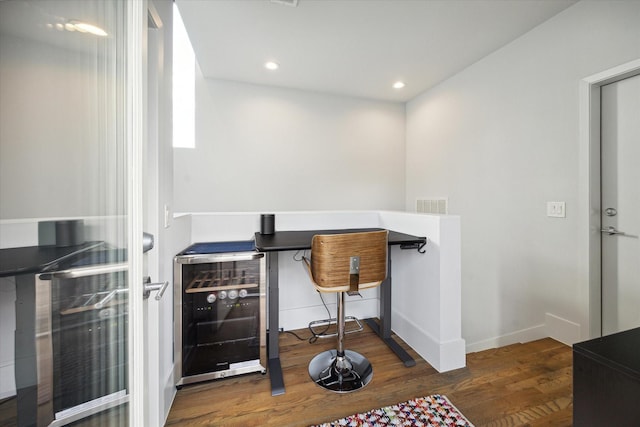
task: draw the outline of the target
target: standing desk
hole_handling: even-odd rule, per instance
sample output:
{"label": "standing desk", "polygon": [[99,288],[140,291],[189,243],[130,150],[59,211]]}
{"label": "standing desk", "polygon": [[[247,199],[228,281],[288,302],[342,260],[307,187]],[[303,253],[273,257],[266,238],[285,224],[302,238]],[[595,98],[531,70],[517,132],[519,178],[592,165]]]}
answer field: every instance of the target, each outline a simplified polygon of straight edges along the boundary
{"label": "standing desk", "polygon": [[[279,354],[279,296],[278,273],[278,252],[285,251],[310,249],[313,236],[317,234],[333,234],[375,231],[384,230],[379,228],[366,228],[362,229],[307,230],[295,231],[277,231],[272,234],[265,234],[255,233],[255,245],[257,250],[266,253],[266,259],[268,274],[268,304],[269,310],[268,317],[269,321],[268,348],[268,365],[271,382],[272,396],[284,394],[285,390]],[[387,277],[382,283],[380,289],[380,296],[379,325],[373,318],[365,319],[370,328],[394,351],[407,367],[414,366],[415,362],[407,352],[391,338],[391,259],[389,250],[387,264]],[[388,239],[388,246],[398,245],[402,249],[414,249],[422,253],[427,241],[426,237],[420,237],[389,230]]]}

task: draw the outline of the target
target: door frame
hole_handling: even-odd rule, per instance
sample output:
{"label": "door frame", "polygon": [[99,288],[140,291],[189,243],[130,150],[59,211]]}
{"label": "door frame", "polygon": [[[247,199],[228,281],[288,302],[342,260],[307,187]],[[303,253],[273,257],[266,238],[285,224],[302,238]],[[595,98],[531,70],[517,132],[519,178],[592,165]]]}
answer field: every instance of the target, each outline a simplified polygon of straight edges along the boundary
{"label": "door frame", "polygon": [[602,86],[640,74],[640,58],[585,78],[580,81],[579,96],[579,211],[579,274],[582,292],[579,296],[580,300],[581,324],[586,326],[581,329],[581,339],[591,339],[602,335],[601,259],[600,176],[601,171],[600,160],[601,136],[601,105],[600,90]]}
{"label": "door frame", "polygon": [[143,200],[144,182],[143,178],[144,144],[147,135],[146,128],[146,61],[145,54],[148,11],[147,0],[126,2],[126,28],[127,32],[125,66],[125,138],[127,150],[127,210],[129,301],[128,330],[129,426],[142,426],[147,425],[148,416],[145,398],[146,378],[144,351],[144,340],[145,334],[144,325],[143,274]]}

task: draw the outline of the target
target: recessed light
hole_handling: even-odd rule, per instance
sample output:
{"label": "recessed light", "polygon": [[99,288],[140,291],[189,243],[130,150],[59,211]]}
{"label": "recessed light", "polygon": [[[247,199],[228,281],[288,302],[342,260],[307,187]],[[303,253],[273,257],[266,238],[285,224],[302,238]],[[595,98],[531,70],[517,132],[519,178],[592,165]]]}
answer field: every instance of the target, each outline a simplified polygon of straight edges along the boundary
{"label": "recessed light", "polygon": [[393,88],[397,89],[401,89],[405,87],[405,83],[401,81],[398,81],[393,84]]}
{"label": "recessed light", "polygon": [[108,35],[103,29],[94,25],[85,22],[74,20],[70,20],[64,27],[69,31],[74,31],[76,30],[80,32],[93,34],[94,35],[104,37]]}
{"label": "recessed light", "polygon": [[269,70],[276,70],[279,68],[279,64],[275,62],[271,61],[269,61],[264,64],[264,66]]}

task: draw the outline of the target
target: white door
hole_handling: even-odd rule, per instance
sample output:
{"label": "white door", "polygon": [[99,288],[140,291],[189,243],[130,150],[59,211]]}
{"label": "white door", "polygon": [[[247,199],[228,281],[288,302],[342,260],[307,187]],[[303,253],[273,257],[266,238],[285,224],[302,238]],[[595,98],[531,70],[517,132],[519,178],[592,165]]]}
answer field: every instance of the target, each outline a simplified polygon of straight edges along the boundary
{"label": "white door", "polygon": [[[97,251],[118,252],[118,274],[95,273],[88,279],[66,276],[51,294],[62,295],[68,289],[78,289],[77,293],[52,302],[49,319],[35,319],[29,314],[30,332],[16,327],[16,346],[25,356],[16,355],[15,385],[15,403],[4,406],[16,410],[9,421],[0,417],[0,424],[24,426],[39,425],[64,425],[82,416],[107,416],[92,421],[104,426],[147,425],[144,409],[144,362],[140,343],[144,341],[142,284],[143,262],[142,246],[143,212],[141,200],[143,192],[142,168],[145,131],[143,57],[142,44],[147,22],[147,1],[95,0],[25,0],[21,1],[0,1],[0,187],[0,219],[38,226],[44,220],[82,219],[85,241],[65,246],[79,249],[74,254],[85,254],[89,245]],[[34,286],[27,274],[17,274],[16,283]],[[35,335],[40,323],[50,325],[46,336]],[[40,355],[40,347],[48,349],[49,359]],[[114,405],[110,411],[102,411],[106,403]],[[29,305],[25,297],[16,307]],[[74,377],[76,383],[69,385],[69,377]],[[103,265],[101,260],[89,268]]]}
{"label": "white door", "polygon": [[145,400],[147,417],[145,425],[158,426],[163,424],[175,389],[171,373],[173,346],[172,334],[165,331],[172,331],[173,317],[170,283],[172,270],[161,260],[166,259],[169,220],[168,205],[168,189],[172,175],[167,166],[168,151],[172,150],[170,140],[171,135],[170,126],[171,121],[166,112],[170,103],[168,99],[165,42],[170,33],[170,25],[163,21],[169,19],[172,8],[171,0],[151,0],[148,4],[148,22],[146,46],[146,65],[147,134],[144,158],[145,162],[143,178],[145,191],[144,206],[144,230],[154,236],[155,246],[145,254],[145,264],[144,273],[158,290],[151,293],[145,303],[144,327],[146,332],[145,349],[145,363],[146,387]]}
{"label": "white door", "polygon": [[640,150],[640,75],[621,80],[601,87],[601,206],[602,246],[602,334],[606,335],[640,326]]}

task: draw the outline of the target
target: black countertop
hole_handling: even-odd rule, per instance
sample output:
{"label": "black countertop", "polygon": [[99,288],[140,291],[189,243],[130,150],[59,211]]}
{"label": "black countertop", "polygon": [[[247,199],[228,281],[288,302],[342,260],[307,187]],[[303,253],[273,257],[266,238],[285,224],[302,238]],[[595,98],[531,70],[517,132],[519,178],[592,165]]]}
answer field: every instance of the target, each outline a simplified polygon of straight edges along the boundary
{"label": "black countertop", "polygon": [[621,372],[640,380],[640,328],[635,328],[630,330],[574,344],[573,351],[595,360]]}
{"label": "black countertop", "polygon": [[88,242],[80,245],[64,247],[48,246],[36,246],[12,248],[0,249],[0,277],[14,276],[25,274],[34,274],[59,268],[61,263],[93,249],[99,248],[104,246],[104,242]]}

